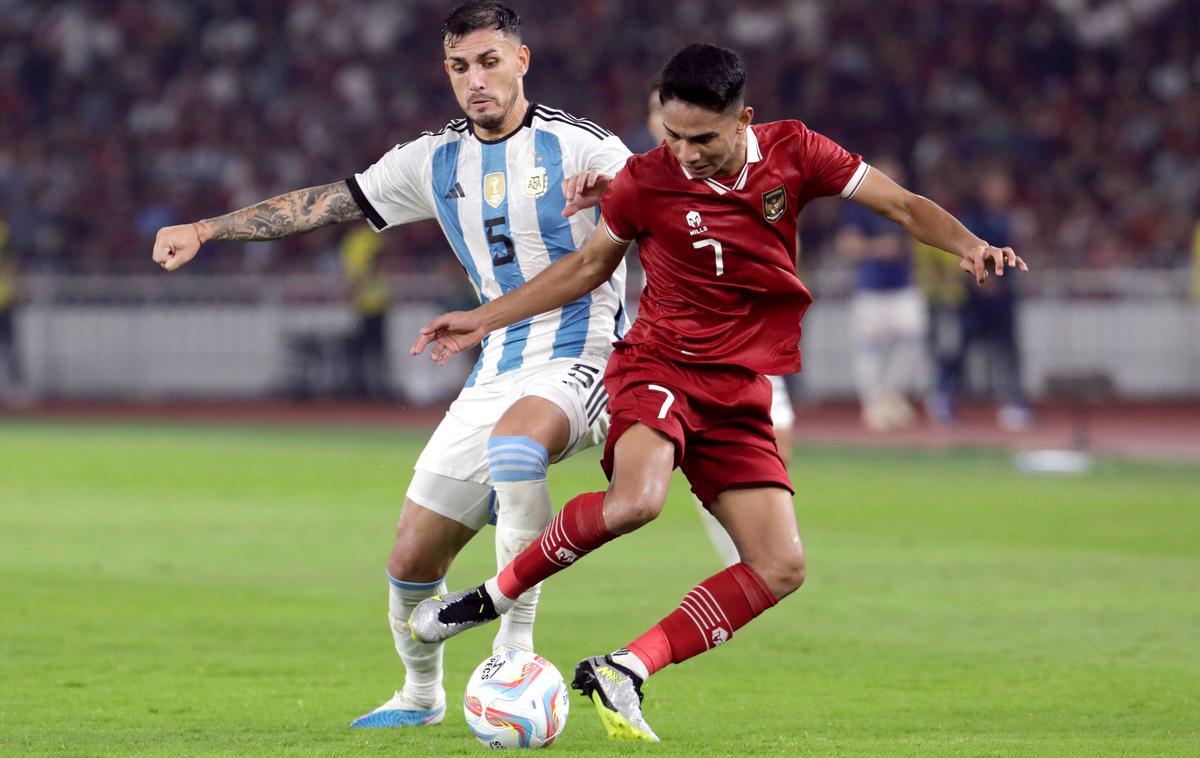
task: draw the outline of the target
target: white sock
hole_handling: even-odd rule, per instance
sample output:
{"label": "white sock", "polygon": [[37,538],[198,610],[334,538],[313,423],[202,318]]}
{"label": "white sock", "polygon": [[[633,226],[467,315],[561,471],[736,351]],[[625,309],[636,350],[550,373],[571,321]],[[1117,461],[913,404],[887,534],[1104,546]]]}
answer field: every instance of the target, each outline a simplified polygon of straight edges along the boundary
{"label": "white sock", "polygon": [[421,643],[412,638],[407,623],[412,611],[421,600],[446,592],[445,580],[429,583],[413,583],[399,581],[389,576],[389,618],[396,649],[405,667],[406,676],[402,692],[417,705],[432,707],[444,702],[443,675],[443,643]]}
{"label": "white sock", "polygon": [[737,548],[727,532],[717,519],[700,502],[698,498],[693,498],[699,512],[701,521],[713,546],[726,567],[733,565],[741,561]]}
{"label": "white sock", "polygon": [[[535,541],[553,516],[553,509],[545,478],[535,480],[497,482],[493,485],[497,495],[497,519],[495,548],[498,568],[503,569],[523,550]],[[503,615],[500,628],[493,642],[493,652],[503,649],[533,651],[533,628],[541,587],[540,583],[521,595]]]}
{"label": "white sock", "polygon": [[[496,496],[496,552],[498,569],[503,569],[523,550],[534,542],[553,517],[553,508],[546,483],[546,474],[549,458],[546,448],[534,439],[520,435],[496,435],[488,440],[488,455],[489,471]],[[484,583],[497,611],[504,616],[493,644],[493,652],[503,649],[533,650],[533,626],[541,585],[531,588],[515,599],[508,598],[499,591],[498,584],[494,578]]]}
{"label": "white sock", "polygon": [[650,675],[648,668],[645,663],[632,652],[627,649],[623,648],[614,652],[610,656],[613,662],[631,671],[639,677],[643,682],[647,680]]}
{"label": "white sock", "polygon": [[513,608],[517,601],[505,595],[500,591],[498,583],[498,576],[494,576],[484,581],[484,588],[491,598],[495,609],[497,613],[503,615]]}

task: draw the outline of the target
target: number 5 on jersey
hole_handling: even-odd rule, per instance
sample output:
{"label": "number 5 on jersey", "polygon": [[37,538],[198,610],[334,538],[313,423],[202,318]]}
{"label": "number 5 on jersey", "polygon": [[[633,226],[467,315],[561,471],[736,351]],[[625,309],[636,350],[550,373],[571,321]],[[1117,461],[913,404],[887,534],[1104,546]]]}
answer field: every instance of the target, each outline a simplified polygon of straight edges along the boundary
{"label": "number 5 on jersey", "polygon": [[724,274],[723,251],[722,245],[719,241],[709,238],[696,241],[692,244],[695,249],[701,249],[705,247],[710,247],[714,248],[715,256],[716,276],[720,276]]}
{"label": "number 5 on jersey", "polygon": [[[492,253],[493,266],[497,267],[512,263],[515,259],[515,248],[511,238],[503,233],[497,232],[495,228],[504,226],[507,222],[506,217],[502,216],[485,220],[486,238]],[[504,251],[498,253],[496,249],[496,245],[503,245]]]}

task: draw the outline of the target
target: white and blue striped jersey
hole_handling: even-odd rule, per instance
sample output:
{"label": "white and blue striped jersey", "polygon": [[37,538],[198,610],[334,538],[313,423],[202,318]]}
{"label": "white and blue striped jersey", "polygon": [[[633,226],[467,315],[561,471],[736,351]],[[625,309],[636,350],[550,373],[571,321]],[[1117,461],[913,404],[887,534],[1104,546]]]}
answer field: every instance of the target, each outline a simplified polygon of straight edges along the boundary
{"label": "white and blue striped jersey", "polygon": [[[483,304],[518,287],[558,259],[577,250],[595,230],[599,208],[562,218],[565,203],[561,181],[582,171],[595,170],[614,176],[631,154],[619,138],[594,123],[545,106],[530,104],[522,127],[499,141],[477,139],[467,119],[456,119],[437,132],[428,132],[391,150],[369,168],[346,181],[375,231],[423,219],[436,218]],[[623,262],[607,283],[566,306],[488,334],[480,358],[467,381],[468,386],[515,369],[555,359],[586,356],[607,360],[613,341],[623,336],[627,323],[624,305],[625,269]]]}

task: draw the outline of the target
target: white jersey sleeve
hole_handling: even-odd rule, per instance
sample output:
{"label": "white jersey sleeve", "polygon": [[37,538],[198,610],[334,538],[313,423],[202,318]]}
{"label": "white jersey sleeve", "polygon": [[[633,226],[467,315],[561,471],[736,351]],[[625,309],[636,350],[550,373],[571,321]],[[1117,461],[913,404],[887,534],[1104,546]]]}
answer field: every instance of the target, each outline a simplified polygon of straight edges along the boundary
{"label": "white jersey sleeve", "polygon": [[618,171],[623,167],[632,153],[617,135],[611,135],[593,144],[586,158],[588,170],[598,170],[611,177],[615,176]]}
{"label": "white jersey sleeve", "polygon": [[366,213],[368,221],[376,231],[411,222],[435,217],[436,212],[431,202],[428,187],[427,169],[430,158],[430,140],[419,138],[394,148],[365,170],[347,181],[352,194]]}

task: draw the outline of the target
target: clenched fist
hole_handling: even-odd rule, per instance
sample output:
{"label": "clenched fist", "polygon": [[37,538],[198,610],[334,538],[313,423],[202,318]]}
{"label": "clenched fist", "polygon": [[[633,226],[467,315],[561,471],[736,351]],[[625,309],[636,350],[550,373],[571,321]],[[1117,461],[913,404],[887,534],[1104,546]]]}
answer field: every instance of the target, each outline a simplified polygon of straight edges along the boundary
{"label": "clenched fist", "polygon": [[204,241],[201,236],[201,224],[193,223],[160,228],[156,235],[152,256],[154,261],[168,271],[174,271],[192,259],[198,252]]}

